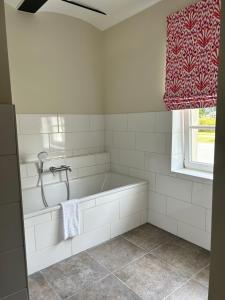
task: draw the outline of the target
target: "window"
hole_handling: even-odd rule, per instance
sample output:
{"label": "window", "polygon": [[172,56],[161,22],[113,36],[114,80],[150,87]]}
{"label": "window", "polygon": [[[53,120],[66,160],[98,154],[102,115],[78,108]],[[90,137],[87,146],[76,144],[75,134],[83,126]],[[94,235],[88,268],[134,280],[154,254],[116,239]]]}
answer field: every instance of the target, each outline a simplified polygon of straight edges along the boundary
{"label": "window", "polygon": [[184,137],[185,159],[185,167],[189,169],[194,169],[209,172],[213,172],[214,156],[215,136],[216,114],[216,109],[214,106],[213,108],[193,109],[184,111]]}

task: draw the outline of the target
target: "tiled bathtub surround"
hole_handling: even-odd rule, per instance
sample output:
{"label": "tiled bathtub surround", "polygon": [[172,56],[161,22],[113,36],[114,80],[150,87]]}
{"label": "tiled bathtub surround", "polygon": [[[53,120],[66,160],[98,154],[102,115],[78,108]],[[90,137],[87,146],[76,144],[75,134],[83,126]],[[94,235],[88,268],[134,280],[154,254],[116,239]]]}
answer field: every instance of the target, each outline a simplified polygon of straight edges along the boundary
{"label": "tiled bathtub surround", "polygon": [[[105,123],[106,130],[105,137],[106,149],[111,155],[111,169],[113,171],[145,179],[149,181],[150,190],[149,197],[149,212],[148,221],[153,224],[183,238],[207,249],[210,249],[211,216],[212,212],[212,182],[208,180],[195,177],[176,174],[171,172],[171,153],[172,131],[172,116],[171,112],[153,112],[147,113],[107,115]],[[178,149],[177,155],[179,158],[179,148],[180,132],[173,132],[173,147]],[[174,151],[173,153],[173,165],[175,158]],[[177,147],[174,146],[176,141]]]}
{"label": "tiled bathtub surround", "polygon": [[[48,161],[45,167],[67,164],[72,166],[73,170],[69,179],[73,179],[106,172],[110,169],[110,161],[112,171],[147,180],[149,184],[149,195],[148,208],[138,207],[138,197],[134,206],[126,203],[126,197],[123,196],[124,202],[124,211],[128,210],[128,214],[121,219],[121,212],[117,211],[118,198],[108,203],[91,202],[83,206],[83,214],[87,217],[81,222],[87,222],[84,226],[84,233],[73,241],[59,243],[57,239],[57,230],[58,218],[56,212],[47,212],[33,220],[25,218],[29,274],[99,243],[103,242],[145,222],[148,214],[148,221],[153,224],[185,239],[208,249],[210,248],[211,215],[212,197],[212,184],[209,180],[171,173],[171,148],[172,136],[175,148],[179,157],[181,148],[179,144],[180,131],[172,132],[172,117],[170,112],[147,113],[131,114],[84,116],[72,115],[60,116],[46,115],[42,116],[34,115],[18,115],[19,134],[21,159],[26,161],[21,167],[22,182],[23,188],[36,187],[38,179],[37,164],[29,161],[36,159],[37,152],[45,150],[50,153],[50,158],[56,156]],[[101,216],[106,214],[104,209],[106,209],[110,220],[95,229],[92,225],[102,220]],[[50,174],[45,177],[45,183],[55,183],[62,179]],[[92,210],[96,218],[90,227],[88,221],[92,219]],[[101,152],[104,147],[110,154]],[[176,158],[173,154],[173,164]],[[129,212],[130,207],[134,210]]]}
{"label": "tiled bathtub surround", "polygon": [[18,114],[17,117],[18,137],[21,162],[24,162],[36,160],[37,153],[41,151],[47,151],[53,157],[61,155],[66,156],[71,156],[82,155],[101,152],[104,150],[104,115],[49,115],[45,114],[41,115],[31,114]]}
{"label": "tiled bathtub surround", "polygon": [[[28,267],[28,273],[30,274],[43,269],[53,264],[73,255],[104,242],[137,227],[147,222],[147,217],[146,213],[147,209],[148,187],[147,182],[141,182],[122,187],[122,190],[113,188],[106,193],[99,193],[86,198],[80,198],[81,222],[81,235],[66,241],[61,241],[58,236],[59,228],[59,208],[54,206],[44,210],[40,210],[33,213],[29,213],[25,215],[25,231]],[[35,199],[30,196],[30,199],[35,203]],[[24,207],[29,206],[25,201]]]}

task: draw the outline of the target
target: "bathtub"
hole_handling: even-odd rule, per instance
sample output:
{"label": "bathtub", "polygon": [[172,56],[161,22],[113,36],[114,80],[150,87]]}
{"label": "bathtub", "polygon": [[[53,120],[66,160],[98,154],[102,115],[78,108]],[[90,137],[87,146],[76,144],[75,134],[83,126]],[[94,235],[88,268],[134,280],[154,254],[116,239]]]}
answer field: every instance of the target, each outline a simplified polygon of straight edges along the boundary
{"label": "bathtub", "polygon": [[29,274],[39,271],[51,265],[80,252],[104,242],[126,232],[147,222],[148,186],[147,182],[134,178],[113,173],[105,173],[97,175],[72,180],[70,182],[70,191],[71,199],[79,199],[79,204],[81,215],[81,234],[67,241],[61,241],[58,236],[59,228],[59,212],[60,208],[59,203],[66,200],[66,184],[62,182],[45,186],[45,194],[49,207],[45,208],[42,202],[40,187],[31,188],[23,190],[23,203],[26,247],[28,268]]}

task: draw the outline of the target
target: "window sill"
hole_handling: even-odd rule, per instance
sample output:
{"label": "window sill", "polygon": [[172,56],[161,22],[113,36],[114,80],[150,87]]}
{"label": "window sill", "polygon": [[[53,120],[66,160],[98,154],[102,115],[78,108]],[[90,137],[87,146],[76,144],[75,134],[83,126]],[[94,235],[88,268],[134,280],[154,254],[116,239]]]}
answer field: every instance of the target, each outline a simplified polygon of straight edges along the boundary
{"label": "window sill", "polygon": [[213,173],[206,172],[195,170],[185,168],[181,168],[183,169],[172,170],[172,173],[178,174],[186,176],[188,176],[190,180],[190,176],[191,177],[196,180],[199,179],[205,180],[211,182],[213,181]]}

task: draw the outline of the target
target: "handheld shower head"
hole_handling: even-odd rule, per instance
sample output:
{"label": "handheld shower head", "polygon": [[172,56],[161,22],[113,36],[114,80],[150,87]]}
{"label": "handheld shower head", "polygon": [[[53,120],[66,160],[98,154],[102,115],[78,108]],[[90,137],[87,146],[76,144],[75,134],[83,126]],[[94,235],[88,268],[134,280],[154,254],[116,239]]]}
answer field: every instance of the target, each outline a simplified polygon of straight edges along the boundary
{"label": "handheld shower head", "polygon": [[39,163],[39,167],[41,174],[43,171],[44,161],[46,161],[48,157],[48,153],[44,151],[39,153],[38,152],[37,158],[38,156]]}
{"label": "handheld shower head", "polygon": [[43,152],[38,153],[37,158],[38,156],[39,161],[41,162],[45,161],[48,157],[48,153],[43,151]]}

